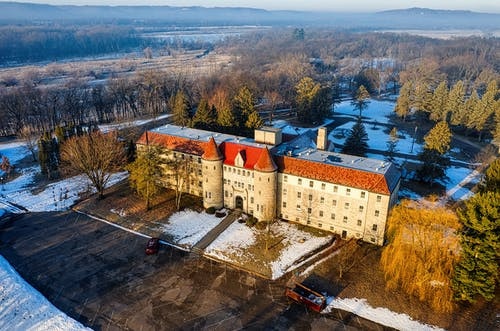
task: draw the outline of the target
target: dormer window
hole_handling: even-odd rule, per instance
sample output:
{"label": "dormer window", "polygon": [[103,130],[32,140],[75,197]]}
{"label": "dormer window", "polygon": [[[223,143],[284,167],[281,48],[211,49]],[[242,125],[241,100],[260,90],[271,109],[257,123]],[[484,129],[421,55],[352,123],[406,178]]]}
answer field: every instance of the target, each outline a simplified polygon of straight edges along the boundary
{"label": "dormer window", "polygon": [[238,167],[243,167],[245,161],[242,152],[240,152],[242,151],[238,152],[236,156],[234,161],[234,165]]}

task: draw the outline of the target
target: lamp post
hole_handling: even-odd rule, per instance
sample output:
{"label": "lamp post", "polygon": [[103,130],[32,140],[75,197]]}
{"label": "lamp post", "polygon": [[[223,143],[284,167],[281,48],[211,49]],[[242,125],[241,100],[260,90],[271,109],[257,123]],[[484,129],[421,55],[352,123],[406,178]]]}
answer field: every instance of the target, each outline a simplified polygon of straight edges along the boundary
{"label": "lamp post", "polygon": [[411,149],[410,153],[412,154],[413,152],[414,144],[416,139],[417,129],[418,131],[418,126],[415,126],[414,134],[412,142]]}

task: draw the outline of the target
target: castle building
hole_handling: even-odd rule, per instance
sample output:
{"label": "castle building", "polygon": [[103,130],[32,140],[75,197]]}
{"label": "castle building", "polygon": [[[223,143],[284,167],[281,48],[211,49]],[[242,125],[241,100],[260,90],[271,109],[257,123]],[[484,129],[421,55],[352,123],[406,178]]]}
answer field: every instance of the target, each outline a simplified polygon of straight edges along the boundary
{"label": "castle building", "polygon": [[204,207],[240,209],[261,221],[268,221],[278,218],[336,233],[345,239],[354,237],[382,246],[388,213],[397,200],[401,174],[394,165],[389,162],[333,152],[334,146],[329,142],[326,127],[292,136],[283,134],[281,129],[263,127],[255,131],[255,139],[171,125],[167,125],[144,133],[137,143],[139,152],[147,146],[160,146],[165,164],[164,186],[175,185],[184,192],[202,197]]}

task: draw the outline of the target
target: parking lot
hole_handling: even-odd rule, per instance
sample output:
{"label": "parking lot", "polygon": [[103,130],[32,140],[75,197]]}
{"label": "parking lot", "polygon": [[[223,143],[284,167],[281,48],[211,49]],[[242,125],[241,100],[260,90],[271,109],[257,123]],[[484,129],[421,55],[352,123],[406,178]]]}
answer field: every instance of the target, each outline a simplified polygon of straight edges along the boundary
{"label": "parking lot", "polygon": [[73,212],[58,213],[32,213],[0,224],[0,252],[23,277],[61,310],[84,324],[96,330],[127,330],[212,329],[228,330],[243,329],[261,329],[344,330],[348,329],[383,330],[381,326],[346,312],[338,311],[322,315],[311,312],[300,306],[288,304],[284,294],[286,280],[271,282],[198,256],[163,245],[158,256],[145,256],[144,250],[147,239]]}

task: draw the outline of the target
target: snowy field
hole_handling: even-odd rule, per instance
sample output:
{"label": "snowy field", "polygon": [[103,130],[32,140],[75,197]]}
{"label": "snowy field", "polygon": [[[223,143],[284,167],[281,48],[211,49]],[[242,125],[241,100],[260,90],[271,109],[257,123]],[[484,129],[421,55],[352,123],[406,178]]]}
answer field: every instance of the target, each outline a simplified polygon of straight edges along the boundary
{"label": "snowy field", "polygon": [[[267,264],[271,271],[271,279],[277,279],[286,273],[296,268],[298,260],[315,250],[331,242],[332,236],[319,237],[298,229],[297,225],[293,224],[280,222],[273,225],[272,230],[272,238],[282,237],[284,248],[280,251],[277,259],[273,261],[262,261],[262,263]],[[248,258],[248,249],[258,243],[257,236],[266,236],[266,230],[257,230],[255,227],[251,228],[242,223],[234,222],[214,241],[205,250],[206,255],[215,257],[219,259],[237,264],[241,263],[238,258]]]}
{"label": "snowy field", "polygon": [[386,308],[379,307],[375,308],[368,304],[365,299],[351,298],[335,298],[329,297],[327,300],[327,306],[321,313],[329,313],[334,309],[338,309],[351,312],[361,317],[398,330],[418,331],[416,330],[429,331],[443,330],[443,329],[416,321],[407,315],[394,312]]}
{"label": "snowy field", "polygon": [[[11,165],[14,165],[27,156],[31,154],[29,152],[25,147],[25,143],[21,141],[15,141],[7,143],[0,143],[0,161],[2,156],[6,156],[9,160]],[[3,175],[3,171],[0,170],[0,175]]]}
{"label": "snowy field", "polygon": [[66,315],[50,303],[46,298],[27,283],[1,255],[0,258],[0,330],[49,330],[53,331],[80,330],[90,330]]}
{"label": "snowy field", "polygon": [[[0,190],[0,200],[6,200],[21,206],[32,212],[52,211],[65,210],[72,206],[79,197],[80,193],[86,192],[88,190],[93,191],[89,181],[85,176],[80,175],[65,179],[49,184],[40,192],[36,193],[32,193],[33,184],[35,177],[39,171],[39,167],[31,167],[22,170],[22,174],[15,179],[5,184]],[[112,175],[107,186],[111,186],[118,182],[127,178],[128,172],[120,172]]]}
{"label": "snowy field", "polygon": [[212,229],[220,223],[225,218],[223,217],[219,218],[214,215],[211,215],[204,212],[200,213],[192,210],[184,210],[176,213],[170,216],[167,224],[161,224],[162,229],[164,232],[173,236],[177,244],[193,246],[195,244],[201,239]]}

